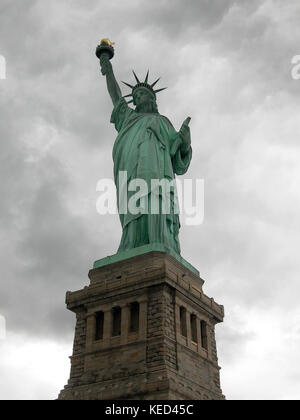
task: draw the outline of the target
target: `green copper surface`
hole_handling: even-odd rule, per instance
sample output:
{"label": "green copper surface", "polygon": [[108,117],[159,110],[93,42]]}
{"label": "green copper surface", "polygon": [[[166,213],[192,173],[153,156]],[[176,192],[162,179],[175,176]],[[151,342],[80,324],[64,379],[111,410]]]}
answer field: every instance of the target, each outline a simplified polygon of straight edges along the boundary
{"label": "green copper surface", "polygon": [[[172,191],[168,199],[170,203],[170,210],[166,215],[162,209],[162,203],[166,195],[160,189],[156,195],[156,199],[159,205],[159,211],[156,215],[151,209],[153,202],[151,198],[153,191],[151,180],[174,180],[176,175],[184,175],[188,169],[192,156],[189,125],[190,118],[186,119],[177,133],[169,119],[158,112],[156,101],[156,95],[161,89],[153,91],[153,84],[148,84],[149,72],[142,84],[134,73],[135,78],[138,84],[134,86],[126,83],[132,90],[132,101],[135,109],[131,108],[122,95],[119,85],[116,81],[108,54],[99,54],[102,74],[106,76],[107,88],[114,106],[111,119],[118,133],[113,148],[114,178],[117,190],[117,201],[120,220],[123,232],[118,252],[121,253],[151,244],[160,244],[180,258],[180,246],[178,237],[180,225],[179,218],[175,205],[176,195],[176,186]],[[121,211],[137,191],[128,191],[130,182],[137,179],[145,181],[148,187],[148,192],[142,196],[141,201],[148,211],[135,214],[128,209],[127,213]],[[125,171],[127,175],[126,182],[120,182],[120,177]]]}
{"label": "green copper surface", "polygon": [[156,251],[157,252],[162,252],[167,253],[173,257],[182,264],[188,269],[198,276],[199,276],[199,271],[184,259],[175,252],[171,250],[166,248],[163,244],[155,243],[150,244],[146,245],[140,247],[121,252],[111,256],[106,257],[96,261],[93,266],[94,270],[96,268],[103,267],[110,264],[118,262],[137,256]]}

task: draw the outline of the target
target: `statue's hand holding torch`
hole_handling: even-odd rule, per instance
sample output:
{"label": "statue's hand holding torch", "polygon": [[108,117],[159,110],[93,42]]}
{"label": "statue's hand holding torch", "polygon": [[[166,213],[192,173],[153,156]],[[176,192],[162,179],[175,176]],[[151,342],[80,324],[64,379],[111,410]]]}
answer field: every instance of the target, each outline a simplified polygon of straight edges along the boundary
{"label": "statue's hand holding torch", "polygon": [[97,46],[96,51],[96,56],[99,58],[101,67],[101,71],[103,75],[107,75],[111,70],[112,72],[112,66],[110,62],[114,55],[114,46],[113,48],[114,43],[113,43],[108,39],[102,39],[99,45]]}

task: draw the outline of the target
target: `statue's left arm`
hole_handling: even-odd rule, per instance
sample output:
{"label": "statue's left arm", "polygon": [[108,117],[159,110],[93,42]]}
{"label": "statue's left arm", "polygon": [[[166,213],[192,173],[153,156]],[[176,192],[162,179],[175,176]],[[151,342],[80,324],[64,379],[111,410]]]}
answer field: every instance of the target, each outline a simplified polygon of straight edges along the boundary
{"label": "statue's left arm", "polygon": [[189,116],[184,122],[181,127],[178,133],[176,131],[174,137],[173,137],[171,146],[170,150],[172,161],[174,173],[178,175],[182,175],[187,172],[189,166],[191,161],[192,156],[191,139],[190,129],[188,125],[190,121]]}
{"label": "statue's left arm", "polygon": [[191,119],[189,116],[183,123],[179,131],[179,136],[182,141],[181,145],[180,146],[181,151],[185,154],[188,152],[191,147],[191,137],[190,132],[189,123]]}

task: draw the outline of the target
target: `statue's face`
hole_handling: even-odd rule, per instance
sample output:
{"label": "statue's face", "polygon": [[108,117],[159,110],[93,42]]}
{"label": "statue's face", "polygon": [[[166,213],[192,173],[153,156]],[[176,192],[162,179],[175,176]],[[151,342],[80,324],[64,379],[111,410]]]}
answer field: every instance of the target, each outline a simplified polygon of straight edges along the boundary
{"label": "statue's face", "polygon": [[151,94],[147,89],[143,88],[138,88],[134,93],[134,102],[136,106],[140,106],[146,104],[150,104],[151,100]]}

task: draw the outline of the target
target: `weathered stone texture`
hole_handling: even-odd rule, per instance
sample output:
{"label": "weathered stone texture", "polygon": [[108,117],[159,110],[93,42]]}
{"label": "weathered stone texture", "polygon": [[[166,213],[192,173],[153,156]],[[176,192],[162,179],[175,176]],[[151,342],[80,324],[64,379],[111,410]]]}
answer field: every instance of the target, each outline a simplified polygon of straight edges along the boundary
{"label": "weathered stone texture", "polygon": [[[76,325],[70,379],[63,391],[59,394],[59,399],[81,400],[113,399],[167,399],[192,399],[201,400],[224,399],[220,386],[219,371],[214,328],[216,323],[222,322],[224,314],[223,307],[204,295],[202,290],[203,280],[166,253],[154,252],[90,271],[91,284],[83,290],[67,294],[67,307],[76,313],[77,321]],[[121,336],[112,337],[112,309],[117,306],[122,308]],[[130,332],[130,304],[134,302],[139,302],[139,331]],[[101,310],[104,314],[103,338],[96,341],[95,326],[95,314]],[[185,308],[187,316],[187,337],[181,335],[180,306]],[[200,328],[200,320],[207,322],[207,350],[203,346]],[[196,318],[197,332],[191,333],[191,315]],[[197,335],[197,343],[191,339]]]}

